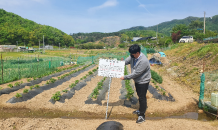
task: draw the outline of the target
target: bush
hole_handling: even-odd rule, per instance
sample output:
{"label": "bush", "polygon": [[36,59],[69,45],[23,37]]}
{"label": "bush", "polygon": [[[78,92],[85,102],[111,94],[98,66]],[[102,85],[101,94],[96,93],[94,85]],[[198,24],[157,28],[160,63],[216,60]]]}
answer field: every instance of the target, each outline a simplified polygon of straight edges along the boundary
{"label": "bush", "polygon": [[160,85],[163,81],[162,77],[155,72],[156,71],[151,70],[151,75],[152,79],[159,83]]}

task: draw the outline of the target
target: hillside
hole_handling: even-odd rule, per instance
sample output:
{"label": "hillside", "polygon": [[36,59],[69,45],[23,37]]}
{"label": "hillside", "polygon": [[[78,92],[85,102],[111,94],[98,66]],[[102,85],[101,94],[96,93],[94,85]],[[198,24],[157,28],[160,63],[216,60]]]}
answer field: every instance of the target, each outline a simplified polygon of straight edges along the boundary
{"label": "hillside", "polygon": [[8,12],[2,9],[0,9],[0,45],[9,44],[13,45],[17,45],[16,41],[18,41],[19,45],[24,45],[24,41],[26,45],[31,46],[38,45],[40,40],[42,44],[43,39],[43,35],[44,35],[44,39],[46,46],[47,44],[59,46],[59,42],[61,46],[73,46],[74,42],[74,39],[69,35],[56,28],[50,26],[42,25],[38,24],[33,21],[26,19],[25,19],[20,16],[10,12]]}
{"label": "hillside", "polygon": [[[205,20],[203,19],[205,18],[194,17],[190,17],[192,16],[188,17],[184,19],[177,19],[170,21],[165,22],[158,24],[158,32],[162,33],[169,36],[172,29],[175,25],[180,24],[185,24],[187,25],[191,23],[191,21],[199,19],[201,21]],[[217,31],[218,33],[218,15],[216,15],[211,18],[213,19],[209,18],[206,18],[206,29],[208,30]],[[128,29],[124,29],[119,31],[119,32],[123,32],[137,30],[151,30],[156,31],[157,29],[157,25],[153,25],[155,26],[146,27],[140,26],[132,27]]]}
{"label": "hillside", "polygon": [[[199,93],[200,89],[200,72],[204,70],[204,71],[208,73],[209,74],[216,73],[218,72],[214,71],[218,69],[218,45],[210,43],[210,44],[189,43],[185,43],[180,44],[176,44],[172,46],[170,50],[164,51],[167,56],[167,59],[171,61],[168,65],[164,66],[156,66],[156,70],[157,68],[161,74],[164,75],[168,74],[173,80],[175,80],[180,83],[188,86],[195,92]],[[206,81],[208,79],[207,75],[206,77]],[[214,79],[217,80],[217,77]]]}

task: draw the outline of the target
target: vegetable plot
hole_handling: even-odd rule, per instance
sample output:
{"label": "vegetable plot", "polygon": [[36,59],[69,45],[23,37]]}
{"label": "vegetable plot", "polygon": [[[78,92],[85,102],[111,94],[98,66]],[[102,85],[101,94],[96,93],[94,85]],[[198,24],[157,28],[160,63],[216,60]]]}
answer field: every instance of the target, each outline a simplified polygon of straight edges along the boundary
{"label": "vegetable plot", "polygon": [[89,64],[91,65],[86,66],[81,69],[77,71],[78,70],[73,71],[68,74],[64,75],[64,77],[62,77],[62,79],[55,81],[53,80],[55,79],[50,79],[49,84],[43,85],[45,86],[38,87],[37,88],[35,84],[35,87],[30,87],[30,89],[28,93],[24,93],[20,95],[22,95],[22,97],[17,97],[19,98],[14,97],[8,100],[7,103],[13,103],[26,101],[33,98],[34,97],[39,94],[46,90],[48,90],[52,88],[54,88],[60,85],[65,82],[70,80],[72,77],[76,77],[77,76],[81,73],[90,69],[94,67],[96,65]]}

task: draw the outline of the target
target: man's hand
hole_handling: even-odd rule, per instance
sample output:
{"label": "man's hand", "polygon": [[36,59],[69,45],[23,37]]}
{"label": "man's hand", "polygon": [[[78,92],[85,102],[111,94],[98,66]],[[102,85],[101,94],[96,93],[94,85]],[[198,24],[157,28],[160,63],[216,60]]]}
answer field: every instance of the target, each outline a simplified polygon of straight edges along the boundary
{"label": "man's hand", "polygon": [[125,60],[123,59],[125,58],[121,58],[121,61]]}
{"label": "man's hand", "polygon": [[120,79],[123,80],[124,80],[124,76],[121,76]]}

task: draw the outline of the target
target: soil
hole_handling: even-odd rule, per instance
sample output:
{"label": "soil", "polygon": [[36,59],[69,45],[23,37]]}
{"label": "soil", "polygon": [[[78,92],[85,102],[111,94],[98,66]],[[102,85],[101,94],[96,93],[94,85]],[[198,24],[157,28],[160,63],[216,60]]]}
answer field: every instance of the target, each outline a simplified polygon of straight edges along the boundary
{"label": "soil", "polygon": [[213,127],[210,123],[206,122],[202,122],[193,120],[183,119],[167,119],[154,121],[150,120],[145,120],[147,121],[141,124],[136,124],[134,120],[115,120],[95,119],[90,120],[76,119],[66,119],[56,118],[52,119],[36,118],[9,118],[11,119],[6,119],[0,120],[0,129],[9,130],[19,129],[20,130],[39,130],[43,129],[60,130],[67,130],[71,129],[82,130],[96,130],[97,127],[101,124],[108,121],[114,121],[118,122],[122,124],[124,130],[139,130],[143,129],[148,130],[176,130],[180,129],[191,130],[195,129],[198,130],[217,130],[217,127]]}
{"label": "soil", "polygon": [[[114,78],[112,80],[110,91],[110,96],[109,100],[108,113],[109,120],[105,120],[105,115],[108,95],[106,94],[105,100],[102,100],[102,105],[94,104],[84,104],[90,94],[96,86],[99,81],[104,77],[100,76],[97,76],[87,83],[87,85],[78,91],[75,91],[74,96],[70,99],[66,99],[64,103],[57,102],[53,104],[49,101],[54,93],[66,89],[72,83],[84,76],[89,72],[87,70],[76,77],[71,78],[70,80],[60,85],[55,88],[45,91],[31,99],[23,102],[13,104],[5,103],[17,93],[22,93],[23,89],[13,92],[9,94],[4,94],[0,96],[0,108],[2,108],[0,114],[0,129],[65,129],[69,129],[90,130],[95,129],[102,123],[110,120],[117,121],[123,124],[125,130],[140,129],[184,129],[218,129],[218,127],[211,126],[210,122],[205,122],[193,120],[185,119],[167,119],[154,121],[148,120],[140,125],[135,123],[137,117],[136,115],[132,115],[132,111],[137,110],[140,104],[132,105],[131,107],[127,107],[123,106],[124,100],[119,99],[120,94],[120,90],[122,86],[120,79]],[[167,116],[171,115],[180,114],[189,111],[197,111],[196,108],[198,100],[198,94],[194,93],[186,86],[179,84],[166,75],[162,75],[164,80],[161,86],[175,98],[175,102],[170,102],[156,99],[152,98],[152,94],[148,92],[147,96],[148,98],[148,108],[146,112],[146,117],[151,116]],[[73,117],[70,119],[63,119],[59,117]],[[151,66],[151,69],[156,70],[155,66]],[[45,112],[48,112],[49,117],[47,117]],[[53,119],[46,119],[50,117]]]}

